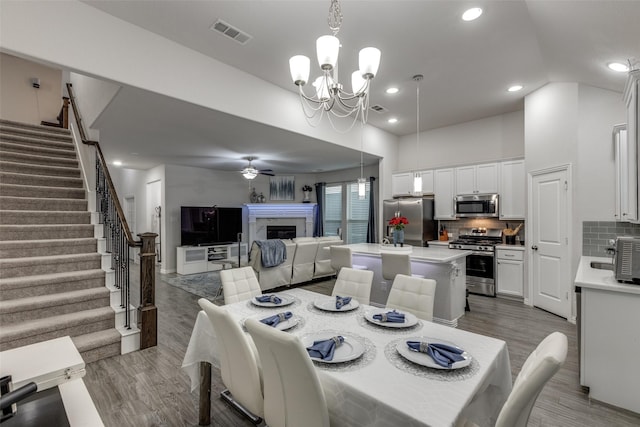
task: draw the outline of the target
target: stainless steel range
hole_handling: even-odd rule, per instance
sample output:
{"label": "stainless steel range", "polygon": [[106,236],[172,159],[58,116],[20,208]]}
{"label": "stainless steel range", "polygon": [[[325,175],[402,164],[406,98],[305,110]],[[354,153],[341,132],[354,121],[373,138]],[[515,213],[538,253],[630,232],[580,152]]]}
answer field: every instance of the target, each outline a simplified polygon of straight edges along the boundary
{"label": "stainless steel range", "polygon": [[495,297],[495,265],[494,260],[495,246],[502,241],[502,229],[474,228],[464,228],[459,230],[459,238],[449,243],[449,248],[454,249],[471,250],[472,254],[467,257],[466,264],[466,282],[469,293]]}

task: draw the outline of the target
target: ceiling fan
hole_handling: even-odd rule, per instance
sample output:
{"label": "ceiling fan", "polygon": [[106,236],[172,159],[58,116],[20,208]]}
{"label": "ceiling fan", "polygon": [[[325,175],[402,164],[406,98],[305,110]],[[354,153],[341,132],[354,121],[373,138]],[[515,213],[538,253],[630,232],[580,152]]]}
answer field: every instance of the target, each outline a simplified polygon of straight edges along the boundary
{"label": "ceiling fan", "polygon": [[249,162],[248,166],[241,170],[242,175],[246,179],[251,180],[257,177],[258,174],[270,176],[274,176],[273,170],[269,169],[265,169],[259,170],[252,166],[252,160],[257,159],[254,157],[248,157],[246,158]]}

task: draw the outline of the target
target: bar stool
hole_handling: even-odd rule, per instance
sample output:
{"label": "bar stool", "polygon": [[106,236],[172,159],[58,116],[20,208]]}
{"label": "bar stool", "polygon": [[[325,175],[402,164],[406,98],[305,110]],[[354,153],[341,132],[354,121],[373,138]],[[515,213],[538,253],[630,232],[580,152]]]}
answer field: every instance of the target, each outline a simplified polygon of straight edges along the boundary
{"label": "bar stool", "polygon": [[341,245],[337,245],[335,246],[330,246],[331,267],[336,271],[337,275],[343,267],[352,268],[358,270],[368,270],[368,267],[364,265],[356,265],[352,264],[352,253],[351,249],[345,246]]}
{"label": "bar stool", "polygon": [[385,281],[393,281],[398,273],[399,274],[420,278],[424,278],[424,276],[411,273],[411,263],[409,254],[400,254],[384,252],[381,252],[382,268],[382,276]]}

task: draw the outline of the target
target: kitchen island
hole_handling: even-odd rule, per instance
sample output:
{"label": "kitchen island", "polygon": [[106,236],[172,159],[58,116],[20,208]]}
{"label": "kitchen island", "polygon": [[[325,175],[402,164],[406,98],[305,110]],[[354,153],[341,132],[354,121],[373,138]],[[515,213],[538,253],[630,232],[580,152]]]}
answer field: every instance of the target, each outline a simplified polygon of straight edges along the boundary
{"label": "kitchen island", "polygon": [[413,246],[395,247],[391,245],[369,244],[363,243],[347,245],[352,250],[353,258],[353,264],[366,265],[368,269],[374,272],[374,276],[371,294],[371,305],[385,306],[392,283],[382,278],[381,263],[381,251],[410,254],[412,273],[437,281],[434,308],[434,322],[456,327],[459,318],[463,316],[466,298],[466,258],[472,251],[454,250],[442,247],[419,247]]}
{"label": "kitchen island", "polygon": [[640,323],[640,285],[621,283],[615,280],[614,271],[592,267],[592,263],[611,264],[611,258],[592,257],[582,256],[575,279],[576,292],[580,292],[578,316],[580,343],[580,384],[589,388],[590,397],[640,414],[640,369],[638,369],[638,354],[640,354],[640,342],[638,331]]}

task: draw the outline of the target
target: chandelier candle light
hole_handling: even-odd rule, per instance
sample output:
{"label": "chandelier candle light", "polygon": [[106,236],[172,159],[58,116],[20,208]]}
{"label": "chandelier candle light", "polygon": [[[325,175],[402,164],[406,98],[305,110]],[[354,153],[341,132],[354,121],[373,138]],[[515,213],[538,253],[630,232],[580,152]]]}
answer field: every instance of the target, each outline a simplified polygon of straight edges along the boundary
{"label": "chandelier candle light", "polygon": [[368,112],[370,82],[375,76],[379,66],[381,53],[379,49],[372,47],[366,47],[359,51],[359,70],[352,73],[351,78],[352,92],[346,91],[338,79],[338,69],[337,62],[340,45],[340,41],[336,36],[340,30],[343,18],[338,0],[331,0],[328,18],[329,27],[333,34],[319,37],[316,42],[317,58],[322,75],[316,78],[312,84],[315,89],[315,94],[309,96],[304,93],[303,86],[308,82],[310,70],[310,59],[302,54],[291,57],[289,61],[292,80],[298,87],[303,111],[310,125],[317,126],[326,112],[332,127],[337,130],[331,118],[331,114],[337,117],[354,117],[351,125],[346,131],[351,129],[359,116],[363,123],[367,122]]}

